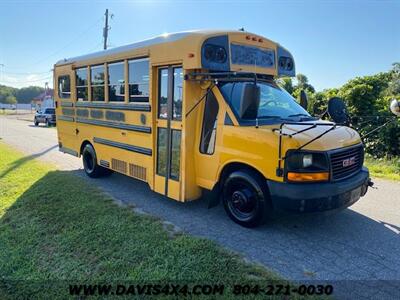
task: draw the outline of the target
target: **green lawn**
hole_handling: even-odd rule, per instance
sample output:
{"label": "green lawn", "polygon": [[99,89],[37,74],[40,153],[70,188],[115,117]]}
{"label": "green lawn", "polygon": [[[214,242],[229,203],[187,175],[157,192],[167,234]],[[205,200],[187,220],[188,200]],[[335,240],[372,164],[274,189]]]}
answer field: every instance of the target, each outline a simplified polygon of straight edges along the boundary
{"label": "green lawn", "polygon": [[394,180],[399,180],[400,182],[400,158],[390,160],[384,159],[374,159],[370,157],[366,157],[365,161],[365,165],[369,168],[371,175],[374,177],[389,179]]}
{"label": "green lawn", "polygon": [[23,298],[50,298],[39,285],[53,283],[59,288],[52,288],[53,298],[65,298],[68,294],[68,283],[131,281],[139,282],[156,281],[223,283],[260,279],[265,284],[272,279],[279,279],[274,274],[260,267],[246,263],[239,257],[207,240],[193,237],[184,234],[172,235],[159,220],[132,212],[131,208],[118,206],[107,196],[80,178],[65,171],[58,171],[35,160],[31,157],[24,157],[0,141],[0,298],[14,298],[15,294]]}

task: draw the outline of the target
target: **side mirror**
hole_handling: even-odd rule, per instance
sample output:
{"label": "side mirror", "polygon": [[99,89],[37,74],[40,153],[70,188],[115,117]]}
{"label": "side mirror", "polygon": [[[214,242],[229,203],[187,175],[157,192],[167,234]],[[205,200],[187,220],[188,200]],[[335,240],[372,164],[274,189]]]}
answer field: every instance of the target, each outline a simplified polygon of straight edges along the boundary
{"label": "side mirror", "polygon": [[393,114],[399,117],[400,117],[400,102],[398,101],[399,100],[393,99],[390,104],[390,109]]}
{"label": "side mirror", "polygon": [[349,123],[349,119],[347,110],[346,106],[344,102],[341,98],[337,97],[332,97],[328,102],[328,108],[327,110],[329,115],[335,123],[348,125]]}
{"label": "side mirror", "polygon": [[307,93],[303,90],[301,90],[300,95],[300,104],[306,111],[308,107],[308,98]]}
{"label": "side mirror", "polygon": [[240,114],[240,118],[245,119],[256,119],[258,114],[258,110],[260,102],[260,87],[253,83],[245,83],[243,87],[241,98],[241,102],[239,114]]}

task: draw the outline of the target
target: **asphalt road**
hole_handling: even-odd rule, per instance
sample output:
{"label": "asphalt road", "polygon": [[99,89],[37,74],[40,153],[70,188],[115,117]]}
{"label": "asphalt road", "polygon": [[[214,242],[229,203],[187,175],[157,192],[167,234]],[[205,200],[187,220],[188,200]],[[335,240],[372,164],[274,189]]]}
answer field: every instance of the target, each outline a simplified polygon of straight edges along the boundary
{"label": "asphalt road", "polygon": [[119,201],[132,204],[139,209],[174,224],[186,233],[210,239],[242,255],[249,260],[263,265],[275,271],[279,274],[293,281],[334,283],[335,293],[340,299],[400,299],[400,182],[374,179],[376,189],[370,189],[365,197],[348,209],[335,214],[299,215],[277,215],[268,224],[256,229],[245,229],[230,221],[221,206],[208,211],[206,201],[202,200],[184,204],[169,200],[149,190],[146,184],[118,174],[102,179],[88,179],[83,173],[81,160],[59,152],[57,146],[57,134],[55,128],[34,127],[32,123],[10,117],[0,116],[0,138],[4,141],[34,158],[55,164],[59,169],[73,172],[98,186]]}

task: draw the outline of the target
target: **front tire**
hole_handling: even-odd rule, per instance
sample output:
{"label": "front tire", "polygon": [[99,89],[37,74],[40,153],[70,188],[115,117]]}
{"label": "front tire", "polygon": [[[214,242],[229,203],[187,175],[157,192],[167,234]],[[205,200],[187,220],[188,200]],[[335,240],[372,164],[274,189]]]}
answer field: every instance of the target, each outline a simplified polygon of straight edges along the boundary
{"label": "front tire", "polygon": [[256,172],[249,170],[240,170],[232,173],[225,179],[223,186],[223,201],[224,207],[229,217],[236,223],[242,226],[250,228],[256,227],[264,223],[272,211],[272,207],[268,191],[261,177]]}
{"label": "front tire", "polygon": [[96,153],[92,145],[88,144],[83,148],[82,155],[84,170],[87,175],[92,178],[97,178],[111,174],[111,170],[104,168],[97,164],[97,158]]}
{"label": "front tire", "polygon": [[39,125],[39,123],[35,118],[34,123],[34,125],[37,126]]}

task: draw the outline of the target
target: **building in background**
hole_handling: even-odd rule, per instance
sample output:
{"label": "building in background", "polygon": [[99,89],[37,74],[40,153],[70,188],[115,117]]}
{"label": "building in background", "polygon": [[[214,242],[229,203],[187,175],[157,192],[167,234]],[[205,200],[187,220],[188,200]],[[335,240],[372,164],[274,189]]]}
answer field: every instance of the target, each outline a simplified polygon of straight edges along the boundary
{"label": "building in background", "polygon": [[53,89],[48,88],[48,84],[47,86],[46,84],[45,91],[34,98],[32,100],[32,107],[33,107],[37,110],[42,110],[46,108],[55,107],[54,100],[54,93]]}

